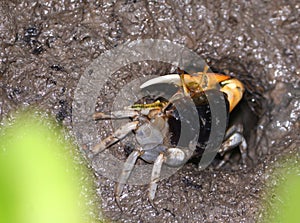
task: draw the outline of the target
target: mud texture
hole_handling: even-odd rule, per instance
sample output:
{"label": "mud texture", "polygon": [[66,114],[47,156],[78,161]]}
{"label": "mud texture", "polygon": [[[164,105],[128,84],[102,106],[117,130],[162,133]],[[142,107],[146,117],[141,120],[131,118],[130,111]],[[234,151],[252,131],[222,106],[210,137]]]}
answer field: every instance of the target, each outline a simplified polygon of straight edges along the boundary
{"label": "mud texture", "polygon": [[[147,186],[126,186],[121,201],[123,213],[117,206],[114,200],[114,182],[97,174],[97,199],[101,199],[104,216],[112,221],[127,222],[256,222],[261,220],[265,213],[266,205],[272,208],[272,200],[266,197],[266,191],[282,179],[267,181],[275,168],[281,168],[280,160],[292,155],[295,159],[293,166],[299,169],[300,94],[299,90],[300,62],[299,56],[300,44],[299,30],[300,4],[297,0],[283,1],[219,1],[87,1],[0,1],[0,121],[11,117],[11,113],[22,107],[35,106],[53,114],[56,119],[72,131],[72,104],[74,91],[81,76],[92,60],[108,50],[127,41],[146,38],[167,39],[183,45],[196,52],[208,61],[212,69],[235,76],[245,83],[247,90],[245,98],[259,119],[257,124],[251,128],[251,142],[249,148],[256,164],[244,166],[235,161],[218,171],[212,167],[199,172],[191,162],[171,177],[160,182],[155,200],[156,210],[147,202]],[[99,95],[98,106],[108,108],[117,90],[134,77],[145,73],[149,74],[162,75],[171,71],[170,66],[152,63],[140,63],[116,74],[104,93]],[[245,127],[250,126],[250,121]]]}

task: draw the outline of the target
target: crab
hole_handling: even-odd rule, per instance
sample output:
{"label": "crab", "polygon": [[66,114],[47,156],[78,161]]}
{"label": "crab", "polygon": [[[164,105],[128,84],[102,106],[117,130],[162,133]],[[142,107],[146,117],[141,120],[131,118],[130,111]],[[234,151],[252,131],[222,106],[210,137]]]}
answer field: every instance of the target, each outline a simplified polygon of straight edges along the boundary
{"label": "crab", "polygon": [[[129,178],[138,158],[142,159],[148,163],[153,163],[148,195],[148,199],[152,205],[154,200],[163,164],[172,167],[181,167],[188,161],[193,154],[205,147],[210,131],[211,119],[211,115],[208,102],[205,95],[212,92],[221,94],[226,103],[227,119],[229,114],[236,106],[243,96],[245,90],[243,84],[238,80],[229,76],[215,73],[208,73],[208,67],[205,67],[203,72],[199,72],[191,75],[179,69],[179,74],[171,74],[151,79],[142,84],[140,87],[142,89],[159,84],[166,84],[169,86],[176,86],[176,92],[168,101],[160,97],[151,99],[150,102],[136,103],[123,110],[108,113],[98,112],[94,113],[93,118],[96,120],[130,118],[131,121],[117,129],[106,138],[101,141],[92,148],[94,154],[100,153],[123,139],[130,134],[135,134],[136,146],[127,157],[122,171],[115,189],[115,199],[120,208],[120,199],[123,189]],[[197,149],[194,151],[189,148],[188,143],[186,147],[175,146],[178,141],[178,133],[175,133],[180,125],[188,125],[178,113],[175,104],[181,104],[184,108],[187,97],[191,98],[195,104],[198,113],[200,125],[200,131],[197,143]],[[223,156],[223,160],[219,163],[218,168],[223,165],[230,159],[230,151],[234,148],[239,147],[243,162],[247,155],[247,144],[242,134],[243,130],[241,125],[233,125],[224,133],[224,140],[218,151]]]}

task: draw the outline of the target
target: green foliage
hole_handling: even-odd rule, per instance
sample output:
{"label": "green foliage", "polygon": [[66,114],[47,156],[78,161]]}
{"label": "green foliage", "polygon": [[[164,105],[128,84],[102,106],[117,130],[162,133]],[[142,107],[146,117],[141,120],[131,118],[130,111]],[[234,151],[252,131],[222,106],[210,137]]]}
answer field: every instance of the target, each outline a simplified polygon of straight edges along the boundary
{"label": "green foliage", "polygon": [[[61,129],[57,128],[56,124],[49,119],[45,120],[35,116],[27,114],[17,117],[14,124],[8,125],[0,130],[0,223],[79,223],[86,222],[87,210],[86,203],[81,195],[82,178],[89,175],[86,169],[78,166],[72,157],[70,150],[74,149],[64,138],[61,133]],[[92,185],[85,185],[87,189]]]}
{"label": "green foliage", "polygon": [[296,159],[292,158],[289,158],[288,161],[278,161],[283,163],[283,168],[275,171],[274,175],[271,180],[273,182],[277,182],[276,187],[272,186],[267,193],[267,201],[266,205],[267,212],[265,216],[264,222],[269,223],[269,222],[288,223],[296,223],[300,222],[300,172],[299,165]]}

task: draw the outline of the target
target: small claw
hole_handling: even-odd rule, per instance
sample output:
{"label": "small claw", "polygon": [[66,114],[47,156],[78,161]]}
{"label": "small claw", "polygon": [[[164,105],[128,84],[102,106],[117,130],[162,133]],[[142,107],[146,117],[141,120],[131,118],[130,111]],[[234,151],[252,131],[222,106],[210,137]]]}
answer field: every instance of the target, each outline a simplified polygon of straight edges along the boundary
{"label": "small claw", "polygon": [[138,121],[134,121],[132,122],[128,122],[126,125],[122,126],[113,133],[99,143],[94,146],[93,149],[94,154],[100,153],[110,146],[119,141],[122,139],[133,130],[135,130],[137,127],[139,122]]}

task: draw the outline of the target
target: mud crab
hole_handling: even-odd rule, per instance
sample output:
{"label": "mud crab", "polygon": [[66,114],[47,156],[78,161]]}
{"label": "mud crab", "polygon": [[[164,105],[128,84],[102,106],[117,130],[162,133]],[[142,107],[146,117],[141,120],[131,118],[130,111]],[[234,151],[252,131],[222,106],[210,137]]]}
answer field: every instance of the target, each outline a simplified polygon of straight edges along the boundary
{"label": "mud crab", "polygon": [[[232,111],[242,98],[245,89],[242,83],[238,80],[229,76],[225,75],[207,72],[208,67],[205,67],[204,71],[190,75],[179,69],[179,74],[171,74],[151,79],[140,86],[143,89],[158,84],[176,85],[177,91],[168,101],[161,98],[155,98],[150,100],[150,102],[136,103],[124,110],[120,111],[113,111],[109,113],[98,112],[93,115],[94,120],[131,118],[131,121],[121,127],[94,146],[92,150],[94,154],[100,153],[114,144],[123,139],[129,134],[134,133],[137,145],[131,152],[127,158],[122,172],[119,181],[116,186],[115,193],[116,202],[120,207],[120,199],[124,186],[128,180],[138,158],[153,164],[148,197],[152,205],[157,188],[157,184],[160,178],[161,169],[163,165],[174,167],[182,166],[192,156],[190,149],[176,146],[176,136],[177,126],[184,121],[178,114],[176,107],[174,106],[175,102],[179,102],[184,105],[184,97],[191,97],[196,106],[199,118],[200,126],[200,130],[197,147],[196,153],[199,148],[203,148],[208,138],[210,131],[210,114],[209,103],[204,95],[210,92],[219,93],[224,99],[226,103],[227,115]],[[220,166],[226,163],[230,156],[229,152],[232,148],[239,147],[243,160],[245,160],[247,144],[242,134],[242,127],[238,125],[234,125],[228,129],[224,135],[224,140],[218,152],[225,156],[219,165]],[[190,123],[184,123],[186,126]]]}

